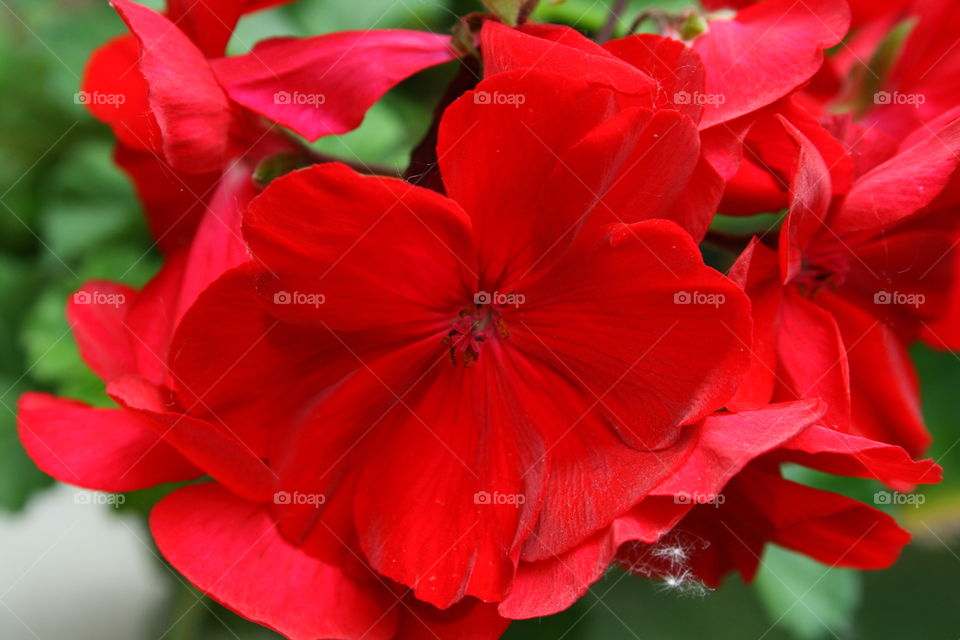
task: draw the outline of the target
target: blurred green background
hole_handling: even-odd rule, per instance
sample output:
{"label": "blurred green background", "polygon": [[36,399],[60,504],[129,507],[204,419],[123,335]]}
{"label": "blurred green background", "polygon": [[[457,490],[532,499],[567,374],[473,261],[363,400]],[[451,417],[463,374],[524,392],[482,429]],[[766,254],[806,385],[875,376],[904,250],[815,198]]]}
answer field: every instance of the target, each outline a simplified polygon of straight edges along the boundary
{"label": "blurred green background", "polygon": [[[7,521],[21,517],[30,500],[53,483],[26,458],[16,438],[14,418],[16,398],[26,389],[43,390],[104,406],[109,405],[101,383],[81,363],[62,310],[67,296],[88,278],[106,278],[141,286],[160,266],[129,183],[111,163],[112,138],[108,128],[94,121],[74,99],[90,51],[124,29],[106,2],[98,0],[0,0],[0,363],[0,517]],[[898,565],[889,571],[865,574],[828,568],[780,549],[769,549],[756,584],[748,588],[733,578],[719,591],[695,598],[664,590],[661,585],[612,571],[580,603],[559,616],[514,624],[507,638],[590,640],[701,638],[716,640],[909,639],[955,639],[960,637],[960,610],[950,604],[960,582],[960,488],[955,470],[960,468],[960,409],[956,401],[960,378],[960,358],[917,347],[914,353],[922,378],[925,412],[936,438],[932,456],[946,468],[944,484],[923,490],[927,499],[921,507],[902,506],[896,514],[916,536]],[[296,4],[245,18],[230,47],[239,54],[261,38],[278,35],[312,35],[336,30],[397,27],[447,32],[456,17],[481,8],[478,0],[302,0]],[[447,68],[429,71],[403,84],[375,106],[357,132],[320,141],[318,149],[345,159],[401,168],[430,123],[431,112],[452,72]],[[196,607],[197,595],[166,570],[170,593],[166,606],[155,612],[155,625],[142,630],[142,639],[276,638],[274,634],[240,619],[212,603]],[[609,15],[608,1],[571,0],[542,4],[536,16],[596,33]],[[878,487],[865,481],[841,482],[810,474],[809,481],[871,502]],[[130,495],[123,512],[144,515],[160,493]],[[630,16],[652,2],[630,2]],[[682,1],[656,3],[671,8],[685,5]]]}

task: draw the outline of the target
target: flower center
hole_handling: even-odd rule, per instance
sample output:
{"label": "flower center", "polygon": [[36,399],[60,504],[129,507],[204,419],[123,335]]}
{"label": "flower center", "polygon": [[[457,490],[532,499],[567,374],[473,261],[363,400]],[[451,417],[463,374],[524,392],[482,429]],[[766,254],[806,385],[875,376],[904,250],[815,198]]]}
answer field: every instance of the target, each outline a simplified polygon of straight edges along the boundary
{"label": "flower center", "polygon": [[481,347],[484,343],[495,337],[504,338],[509,338],[509,330],[499,310],[493,304],[474,304],[469,307],[461,310],[452,323],[452,328],[441,341],[448,347],[452,365],[457,366],[469,367],[479,359]]}
{"label": "flower center", "polygon": [[793,280],[812,295],[822,287],[827,286],[834,288],[842,286],[845,281],[850,268],[849,258],[837,250],[808,256],[804,258],[801,271]]}

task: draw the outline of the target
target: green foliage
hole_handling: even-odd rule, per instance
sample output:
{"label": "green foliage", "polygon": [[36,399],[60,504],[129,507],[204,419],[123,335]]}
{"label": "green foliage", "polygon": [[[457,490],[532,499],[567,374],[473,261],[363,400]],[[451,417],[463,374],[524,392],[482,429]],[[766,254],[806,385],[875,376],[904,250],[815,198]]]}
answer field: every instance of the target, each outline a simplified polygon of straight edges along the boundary
{"label": "green foliage", "polygon": [[771,620],[793,632],[796,637],[802,640],[816,640],[823,637],[848,635],[852,629],[853,616],[861,597],[860,575],[853,571],[826,567],[809,558],[778,547],[770,547],[764,555],[762,567],[756,578],[755,589]]}
{"label": "green foliage", "polygon": [[127,179],[112,165],[110,132],[94,122],[74,99],[85,59],[94,48],[123,28],[106,3],[67,3],[52,11],[48,4],[15,0],[4,6],[5,18],[0,24],[0,93],[9,102],[0,112],[0,404],[0,509],[22,509],[32,492],[50,482],[25,455],[16,434],[15,414],[17,397],[25,390],[47,391],[101,405],[109,404],[101,383],[80,360],[63,311],[68,296],[87,278],[107,278],[141,285],[155,270],[158,263]]}
{"label": "green foliage", "polygon": [[[600,2],[593,0],[542,0],[533,14],[533,20],[566,24],[588,34],[598,34],[609,19],[614,0],[607,0]],[[670,12],[676,12],[686,8],[696,6],[696,2],[689,0],[630,0],[617,21],[614,36],[626,35],[627,28],[644,10],[654,7]],[[650,30],[641,26],[641,32]]]}

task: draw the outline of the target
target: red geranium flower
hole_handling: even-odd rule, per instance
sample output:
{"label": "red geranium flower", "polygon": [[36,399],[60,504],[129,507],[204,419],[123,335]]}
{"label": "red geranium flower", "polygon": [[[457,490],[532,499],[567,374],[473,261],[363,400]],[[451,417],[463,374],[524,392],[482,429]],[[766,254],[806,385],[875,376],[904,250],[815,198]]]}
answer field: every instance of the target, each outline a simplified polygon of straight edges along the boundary
{"label": "red geranium flower", "polygon": [[731,273],[743,285],[753,301],[755,324],[753,365],[731,406],[742,408],[774,399],[820,397],[828,403],[827,422],[851,433],[902,446],[916,455],[930,443],[921,416],[916,376],[905,348],[926,326],[946,313],[953,277],[954,254],[950,237],[941,231],[912,225],[912,220],[937,199],[956,169],[960,121],[954,121],[939,132],[905,142],[903,152],[856,180],[846,197],[832,199],[830,174],[820,153],[801,132],[781,117],[781,123],[799,150],[791,183],[791,207],[779,235],[778,253],[755,241],[746,249]]}
{"label": "red geranium flower", "polygon": [[[820,251],[831,178],[808,134],[819,130],[812,121],[803,132],[769,113],[792,108],[783,97],[811,76],[846,15],[835,3],[815,3],[815,11],[771,0],[728,24],[716,24],[694,48],[664,38],[637,35],[599,47],[568,29],[486,23],[481,37],[488,78],[446,110],[440,125],[438,154],[445,196],[393,178],[361,175],[340,163],[319,165],[278,178],[255,198],[249,150],[235,153],[233,132],[263,115],[309,136],[350,126],[379,81],[344,111],[308,111],[274,99],[271,91],[319,87],[318,69],[342,46],[364,47],[355,34],[265,43],[247,57],[219,59],[234,18],[221,30],[203,15],[183,16],[184,32],[168,37],[164,17],[122,0],[120,11],[141,40],[138,62],[149,86],[145,127],[158,135],[138,152],[191,172],[213,157],[216,195],[188,249],[173,253],[159,276],[142,292],[91,282],[69,308],[83,356],[104,380],[119,409],[94,409],[39,393],[21,400],[20,437],[41,467],[67,482],[115,492],[208,475],[212,481],[175,490],[153,509],[150,527],[163,554],[201,590],[246,616],[293,638],[495,638],[511,619],[551,614],[572,604],[615,558],[642,574],[669,577],[678,566],[678,526],[711,548],[681,559],[692,577],[712,585],[734,568],[750,578],[764,543],[777,542],[831,563],[871,569],[891,563],[908,537],[889,517],[860,503],[784,481],[778,465],[791,461],[834,473],[877,478],[895,487],[938,479],[938,468],[893,446],[843,432],[875,433],[837,421],[844,397],[826,383],[807,393],[773,384],[757,370],[770,362],[771,341],[794,339],[769,316],[783,298],[820,292],[834,254]],[[698,249],[749,123],[768,124],[783,127],[795,153],[793,201],[778,262],[755,243],[734,271],[741,287],[704,264]],[[727,107],[682,98],[747,72],[720,45],[777,26],[772,6],[799,35],[775,55],[784,77],[772,73]],[[209,82],[193,99],[229,94],[227,164],[218,158],[220,108],[183,113],[169,63],[181,55]],[[442,55],[416,35],[408,58],[388,65],[386,78]],[[845,218],[851,241],[875,242],[863,215]],[[803,375],[821,364],[825,349],[813,349],[800,364]],[[749,295],[758,301],[753,361]],[[771,356],[797,364],[799,348]],[[88,305],[105,294],[119,305]],[[821,338],[822,325],[803,325]]]}
{"label": "red geranium flower", "polygon": [[[504,599],[517,563],[562,553],[628,509],[684,459],[691,443],[682,430],[724,404],[740,369],[746,308],[735,287],[703,264],[689,236],[670,221],[644,221],[647,194],[682,190],[696,157],[678,163],[678,149],[696,149],[694,127],[679,113],[631,109],[606,122],[612,97],[579,81],[532,73],[498,75],[448,109],[441,128],[439,152],[448,199],[397,180],[361,176],[341,165],[320,166],[276,180],[250,208],[245,233],[259,270],[240,269],[214,285],[188,315],[173,348],[179,402],[188,407],[199,397],[280,475],[279,484],[261,487],[251,477],[241,496],[282,490],[287,495],[324,495],[324,504],[275,504],[267,507],[285,537],[312,556],[343,564],[360,555],[378,573],[412,587],[417,598],[444,608],[468,596],[495,601]],[[160,546],[184,573],[225,601],[241,606],[234,584],[206,584],[202,548],[181,543],[182,524],[171,516],[154,527]],[[556,106],[577,103],[576,118]],[[633,189],[618,188],[625,175]]]}
{"label": "red geranium flower", "polygon": [[[683,223],[696,240],[702,239],[717,208],[726,213],[753,213],[770,210],[786,200],[785,189],[779,189],[772,175],[756,167],[752,154],[743,155],[744,139],[756,121],[783,109],[779,104],[812,77],[823,64],[823,50],[838,43],[848,28],[849,11],[845,2],[834,0],[800,3],[789,0],[769,0],[743,10],[732,20],[712,20],[707,31],[688,43],[647,33],[614,40],[600,46],[569,28],[552,25],[525,25],[513,30],[493,21],[483,24],[482,48],[487,76],[513,69],[571,71],[594,84],[612,88],[620,97],[620,104],[675,109],[690,117],[701,131],[701,161],[687,194],[688,202],[698,203],[694,210],[711,212],[700,220],[683,216],[685,203],[674,203],[671,217]],[[825,133],[813,140],[838,147]],[[724,190],[724,181],[735,177],[732,184]],[[748,192],[740,199],[739,190]],[[841,164],[838,174],[847,169]],[[757,136],[764,135],[757,126]]]}
{"label": "red geranium flower", "polygon": [[417,71],[455,59],[449,36],[416,31],[382,30],[338,33],[307,38],[278,38],[257,44],[249,54],[221,58],[234,27],[242,13],[281,3],[277,0],[253,2],[219,0],[215,4],[172,1],[165,16],[129,0],[116,0],[113,5],[132,33],[109,42],[93,53],[84,75],[82,95],[94,116],[110,125],[120,143],[115,159],[133,179],[147,211],[151,227],[164,249],[169,253],[188,241],[224,168],[241,156],[255,161],[278,151],[296,150],[295,145],[263,117],[313,140],[325,135],[347,132],[359,125],[367,109],[388,90]]}

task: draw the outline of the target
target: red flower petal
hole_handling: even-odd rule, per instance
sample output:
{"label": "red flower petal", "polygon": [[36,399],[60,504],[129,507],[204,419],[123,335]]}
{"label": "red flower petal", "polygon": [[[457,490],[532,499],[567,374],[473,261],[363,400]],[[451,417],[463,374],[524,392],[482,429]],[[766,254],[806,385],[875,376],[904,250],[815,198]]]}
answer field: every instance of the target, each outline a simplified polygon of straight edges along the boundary
{"label": "red flower petal", "polygon": [[19,401],[18,427],[21,443],[39,468],[63,482],[101,491],[118,492],[138,490],[164,483],[193,479],[203,474],[160,438],[142,421],[129,412],[115,409],[95,409],[81,403],[38,393],[25,393]]}
{"label": "red flower petal", "polygon": [[948,184],[960,161],[960,118],[937,131],[931,133],[916,144],[902,151],[857,180],[831,223],[831,228],[840,236],[857,231],[878,229],[900,221],[931,203]]}
{"label": "red flower petal", "polygon": [[917,375],[906,347],[888,326],[874,316],[835,296],[821,295],[820,304],[830,310],[843,337],[850,370],[850,392],[852,400],[852,433],[875,440],[901,446],[913,455],[920,455],[930,445],[931,437],[924,424],[921,410]]}
{"label": "red flower petal", "polygon": [[189,250],[175,314],[176,324],[197,298],[209,285],[226,272],[248,261],[249,253],[243,238],[241,226],[242,217],[254,197],[258,192],[251,176],[251,168],[245,163],[236,163],[224,172],[212,194],[204,216],[199,224]]}
{"label": "red flower petal", "polygon": [[203,290],[222,274],[249,259],[246,247],[241,236],[240,221],[242,213],[254,194],[254,187],[247,168],[239,165],[224,173],[196,231],[190,246],[168,259],[159,272],[143,289],[126,318],[137,363],[136,373],[153,382],[165,386],[172,386],[167,360],[171,340],[183,316]]}
{"label": "red flower petal", "polygon": [[808,427],[821,417],[825,408],[821,402],[807,401],[770,405],[760,410],[718,414],[708,417],[698,431],[699,438],[696,447],[681,467],[663,483],[654,489],[652,495],[677,496],[707,503],[720,494],[727,482],[755,458],[773,450]]}
{"label": "red flower petal", "polygon": [[638,99],[634,106],[654,107],[656,84],[650,76],[569,27],[532,24],[515,29],[494,21],[486,21],[483,26],[481,44],[484,57],[484,71],[485,77],[516,70],[526,70],[562,74],[594,86],[605,86]]}
{"label": "red flower petal", "polygon": [[392,638],[397,622],[397,613],[385,588],[377,582],[349,577],[339,568],[307,555],[281,537],[265,507],[239,498],[213,483],[182,488],[168,496],[155,507],[150,518],[151,531],[162,554],[201,591],[244,616],[272,628],[292,640],[314,640],[318,638],[387,640]]}
{"label": "red flower petal", "polygon": [[135,35],[127,34],[111,40],[93,52],[84,71],[81,98],[85,99],[87,107],[94,117],[112,127],[114,134],[122,144],[135,150],[162,153],[162,134],[148,99],[149,86],[139,67],[141,46]]}
{"label": "red flower petal", "polygon": [[746,300],[741,290],[715,270],[704,267],[695,244],[672,222],[656,220],[616,227],[610,240],[581,248],[565,258],[540,280],[521,289],[527,301],[504,318],[511,329],[511,345],[588,389],[622,419],[615,419],[612,424],[626,441],[641,449],[658,449],[676,440],[678,425],[697,422],[727,402],[746,363]]}
{"label": "red flower petal", "polygon": [[187,245],[192,237],[206,208],[206,203],[221,176],[219,167],[214,172],[196,174],[177,171],[164,162],[160,156],[151,151],[143,152],[120,144],[115,148],[114,161],[128,175],[136,190],[139,201],[144,209],[151,232],[161,250],[168,255]]}
{"label": "red flower petal", "polygon": [[798,275],[802,267],[804,251],[815,236],[824,227],[832,196],[832,185],[829,170],[820,152],[801,132],[782,116],[777,116],[779,122],[800,148],[790,186],[790,208],[779,237],[780,241],[780,257],[783,282],[788,283]]}
{"label": "red flower petal", "polygon": [[232,100],[291,129],[312,141],[326,135],[345,133],[359,126],[367,109],[392,87],[418,71],[453,60],[458,56],[451,46],[449,37],[426,32],[399,30],[371,30],[337,33],[301,39],[278,38],[258,43],[249,54],[215,60],[212,64],[217,77]]}
{"label": "red flower petal", "polygon": [[705,77],[706,72],[698,54],[690,47],[676,39],[650,34],[639,34],[607,42],[603,48],[655,79],[658,86],[656,97],[658,107],[674,108],[688,116],[696,123],[700,122],[704,106],[701,97],[704,93]]}
{"label": "red flower petal", "polygon": [[[502,287],[508,291],[523,276],[547,269],[576,237],[596,236],[610,222],[630,223],[650,218],[684,216],[679,222],[695,233],[702,233],[713,210],[677,206],[685,196],[699,158],[698,136],[692,121],[677,112],[628,109],[611,117],[612,96],[579,80],[535,72],[512,72],[493,76],[448,108],[441,123],[438,147],[441,170],[448,195],[462,205],[470,217],[484,270],[480,275],[482,288]],[[556,108],[557,104],[578,104],[575,114]],[[513,96],[523,103],[499,102],[492,96]]]}
{"label": "red flower petal", "polygon": [[913,461],[903,448],[847,434],[820,426],[811,426],[784,444],[782,455],[787,460],[833,474],[875,479],[895,487],[924,483],[936,483],[942,481],[942,469],[931,460]]}
{"label": "red flower petal", "polygon": [[779,261],[776,253],[754,237],[729,271],[731,279],[745,289],[751,301],[753,324],[753,335],[750,344],[750,365],[735,395],[727,404],[728,408],[735,411],[756,408],[769,402],[774,394],[778,363],[778,341],[780,329],[780,314],[783,292],[779,277]]}
{"label": "red flower petal", "polygon": [[[636,107],[663,107],[676,110],[698,122],[702,110],[703,68],[696,53],[678,41],[656,36],[635,36],[611,42],[602,48],[569,27],[531,24],[513,29],[489,20],[484,24],[482,36],[486,76],[492,76],[514,70],[523,70],[522,79],[529,71],[557,73],[584,81],[596,92],[601,86],[615,91],[612,98],[621,110]],[[601,215],[611,213],[623,223],[639,219],[624,213],[638,209],[644,211],[643,217],[669,217],[688,229],[696,239],[702,238],[723,192],[722,178],[705,158],[696,159],[700,151],[696,142],[657,139],[664,131],[649,131],[643,145],[631,140],[635,153],[619,160],[624,168],[617,180],[596,182],[595,172],[608,175],[615,172],[608,164],[596,165],[596,157],[606,155],[617,146],[599,138],[605,135],[624,138],[624,131],[642,131],[646,126],[635,113],[599,127],[579,151],[588,159],[581,165],[568,158],[557,158],[574,178],[571,187],[582,185],[587,192],[597,191],[594,200],[604,196],[606,201],[597,208]],[[656,186],[657,199],[644,198],[641,206],[636,202],[622,203],[622,197],[605,194],[607,183],[635,196],[646,194],[646,189],[636,186],[643,180]],[[675,145],[686,150],[683,163],[655,162],[660,154],[641,164],[651,150]],[[484,82],[473,100],[480,101],[504,92]],[[549,134],[538,141],[552,147],[553,138]],[[695,173],[691,178],[689,162],[697,161]],[[688,183],[688,193],[679,194],[679,189]],[[522,95],[525,103],[530,93],[523,87]],[[595,121],[600,122],[609,116],[601,113]],[[464,131],[452,133],[457,141]],[[675,133],[683,135],[685,126]]]}
{"label": "red flower petal", "polygon": [[119,404],[132,414],[140,416],[144,424],[166,442],[173,446],[186,458],[239,495],[251,500],[266,501],[273,493],[276,477],[254,452],[222,423],[214,425],[197,419],[171,408],[168,393],[140,378],[128,376],[110,383],[107,388],[109,394]]}
{"label": "red flower petal", "polygon": [[[557,372],[534,388],[570,388],[570,392],[553,394],[543,410],[545,417],[562,409],[556,418],[539,420],[550,444],[551,466],[542,514],[533,538],[525,545],[524,560],[534,560],[561,553],[623,513],[645,495],[652,482],[671,472],[683,445],[657,452],[677,441],[680,425],[695,422],[722,406],[732,393],[746,364],[745,340],[748,329],[742,292],[719,274],[702,266],[695,244],[671,222],[649,221],[620,229],[611,247],[596,247],[558,265],[542,281],[524,290],[528,302],[504,319],[511,329],[510,345],[540,370]],[[618,489],[594,494],[585,503],[582,488],[587,481]],[[699,304],[713,295],[724,301],[715,305]],[[629,485],[622,485],[621,478],[630,478]]]}
{"label": "red flower petal", "polygon": [[721,203],[717,206],[719,212],[725,215],[746,216],[779,211],[789,206],[789,198],[785,181],[770,171],[771,167],[761,165],[762,159],[757,157],[754,149],[748,149],[736,172],[726,184]]}
{"label": "red flower petal", "polygon": [[276,5],[288,3],[292,0],[204,0],[199,2],[192,0],[167,0],[167,15],[198,47],[208,57],[216,57],[222,55],[240,17],[245,13]]}
{"label": "red flower petal", "polygon": [[848,351],[851,345],[846,344],[835,319],[830,313],[802,296],[792,287],[786,289],[781,310],[778,349],[780,360],[778,380],[786,389],[787,397],[822,399],[828,407],[824,422],[847,429],[851,419],[851,396]]}
{"label": "red flower petal", "polygon": [[[295,172],[275,181],[251,204],[245,220],[245,233],[254,257],[270,271],[260,282],[272,314],[291,321],[342,330],[358,330],[378,327],[387,332],[407,333],[418,326],[440,331],[475,294],[475,261],[469,235],[470,222],[455,203],[434,192],[394,178],[363,176],[343,165],[330,163]],[[302,213],[291,217],[291,211]]]}
{"label": "red flower petal", "polygon": [[721,211],[735,215],[750,215],[777,211],[788,207],[788,188],[791,182],[800,187],[798,181],[807,176],[804,198],[808,207],[819,192],[828,200],[849,190],[855,164],[844,146],[827,131],[813,115],[799,104],[796,98],[792,97],[780,101],[763,110],[755,120],[746,139],[745,157],[739,172],[728,185]]}
{"label": "red flower petal", "polygon": [[[498,75],[481,83],[475,93],[469,93],[447,108],[439,129],[438,156],[447,194],[465,209],[473,223],[475,241],[482,254],[484,271],[480,275],[482,288],[515,285],[516,279],[535,268],[542,269],[550,264],[547,255],[558,242],[570,244],[585,215],[610,185],[614,185],[636,147],[626,144],[624,153],[601,159],[594,157],[592,173],[603,172],[604,183],[582,182],[563,163],[569,149],[589,134],[614,108],[612,96],[575,78],[517,71]],[[631,116],[613,123],[606,138],[623,128]],[[497,103],[495,95],[513,96],[515,104]],[[555,108],[559,104],[578,104],[574,113]],[[636,112],[642,123],[650,116]]]}
{"label": "red flower petal", "polygon": [[519,565],[508,595],[499,605],[500,614],[511,619],[523,619],[551,615],[567,608],[586,593],[590,586],[606,572],[620,545],[628,541],[639,540],[654,542],[673,527],[692,506],[659,497],[649,497],[618,519],[608,528],[595,534],[571,550],[536,562],[524,562]]}
{"label": "red flower petal", "polygon": [[957,106],[957,93],[955,84],[952,80],[960,70],[960,53],[955,46],[954,32],[960,19],[957,5],[949,0],[937,0],[923,3],[909,3],[910,17],[914,24],[885,82],[885,87],[904,94],[923,97],[923,103],[906,103],[892,99],[887,105],[875,105],[864,120],[877,123],[893,136],[899,138],[927,124],[944,112]]}
{"label": "red flower petal", "polygon": [[[445,352],[432,348],[435,368],[417,367],[423,378],[416,386],[398,386],[381,374],[359,389],[350,390],[351,403],[361,403],[377,394],[389,398],[393,410],[377,408],[352,427],[355,433],[383,415],[370,435],[355,499],[356,522],[363,550],[371,565],[380,572],[414,588],[416,597],[443,609],[469,594],[487,601],[501,600],[512,576],[519,546],[535,518],[543,482],[545,448],[534,425],[540,420],[555,418],[547,413],[528,416],[534,410],[523,401],[533,389],[515,388],[523,374],[491,349],[468,369],[451,366]],[[401,400],[382,389],[388,383]],[[417,362],[409,353],[401,357]],[[411,467],[413,458],[423,462]]]}
{"label": "red flower petal", "polygon": [[170,340],[178,319],[174,310],[180,299],[180,292],[186,269],[186,255],[182,252],[165,262],[157,275],[150,280],[140,293],[126,318],[126,328],[136,361],[136,369],[132,372],[158,385],[166,386],[169,382],[169,372],[167,368],[167,359]]}
{"label": "red flower petal", "polygon": [[[764,545],[772,542],[807,555],[828,565],[864,569],[881,569],[892,564],[910,537],[891,517],[873,508],[840,495],[822,491],[791,482],[754,464],[736,476],[724,491],[724,503],[697,506],[675,528],[685,536],[676,540],[682,545],[694,540],[685,563],[694,575],[712,587],[718,587],[726,573],[736,570],[748,581],[752,580],[759,566]],[[646,575],[669,574],[672,569],[669,563],[652,555],[650,547],[641,546],[621,552],[621,562],[626,565],[640,565]]]}
{"label": "red flower petal", "polygon": [[125,374],[137,372],[134,348],[126,324],[127,316],[137,297],[137,292],[128,286],[104,281],[92,281],[83,285],[68,301],[66,314],[83,360],[102,380],[109,380]]}
{"label": "red flower petal", "polygon": [[733,119],[775,102],[811,78],[823,63],[823,50],[837,44],[847,31],[850,18],[848,4],[834,0],[808,0],[802,3],[791,0],[768,0],[740,11],[733,20],[712,20],[708,31],[693,42],[692,47],[700,56],[707,71],[706,92],[708,96],[721,96],[723,100],[715,100],[706,106],[701,126],[706,127]]}
{"label": "red flower petal", "polygon": [[178,170],[193,173],[205,173],[222,164],[227,150],[230,113],[227,99],[217,82],[203,54],[170,20],[148,8],[128,0],[113,0],[114,8],[140,42],[141,50],[139,69],[148,84],[148,100],[162,135],[162,148],[165,161]]}
{"label": "red flower petal", "polygon": [[[225,275],[202,295],[180,323],[171,351],[172,382],[181,406],[192,407],[192,414],[212,422],[223,420],[249,448],[262,457],[268,457],[270,439],[278,425],[290,423],[302,413],[304,404],[358,366],[356,358],[328,331],[282,323],[268,313],[256,292],[254,270],[241,268]],[[375,349],[377,343],[373,339],[364,348]]]}
{"label": "red flower petal", "polygon": [[401,610],[399,630],[392,640],[422,640],[426,638],[432,638],[436,640],[495,640],[500,637],[511,621],[498,615],[496,604],[469,599],[442,611],[408,596]]}
{"label": "red flower petal", "polygon": [[[512,573],[517,548],[535,515],[542,478],[543,449],[537,432],[522,413],[518,395],[509,390],[513,371],[489,349],[469,368],[451,366],[449,356],[438,335],[376,360],[365,359],[356,373],[329,391],[291,438],[279,443],[274,458],[286,492],[325,496],[321,508],[290,504],[277,508],[287,534],[321,557],[331,557],[345,543],[353,544],[353,523],[343,517],[355,514],[357,532],[366,558],[377,571],[414,588],[416,597],[444,608],[468,595],[499,601]],[[498,495],[508,496],[509,504],[498,502]],[[424,464],[410,466],[414,457]],[[418,548],[414,555],[404,550]]]}
{"label": "red flower petal", "polygon": [[752,460],[772,449],[814,421],[820,413],[815,401],[771,406],[760,411],[711,416],[694,428],[696,444],[684,463],[637,506],[620,517],[607,529],[594,535],[573,549],[536,562],[520,564],[508,597],[500,605],[500,614],[513,618],[527,618],[555,613],[573,604],[605,571],[619,548],[629,542],[655,543],[670,530],[698,500],[708,500],[720,494],[726,482]]}
{"label": "red flower petal", "polygon": [[912,340],[922,323],[930,323],[942,317],[948,312],[953,296],[953,287],[956,281],[952,269],[956,253],[955,241],[942,231],[919,231],[906,230],[882,235],[872,240],[858,244],[852,249],[851,266],[839,293],[846,299],[887,324],[905,341]]}
{"label": "red flower petal", "polygon": [[[890,516],[878,510],[841,495],[822,491],[784,480],[775,476],[768,475],[751,479],[749,493],[751,501],[761,510],[775,528],[771,541],[804,554],[828,565],[861,569],[883,569],[893,564],[910,537]],[[746,492],[746,477],[739,487]]]}

